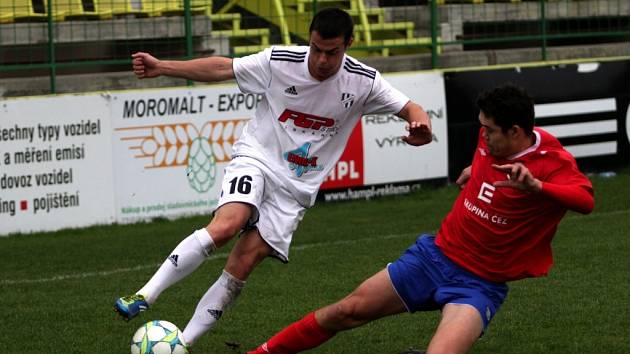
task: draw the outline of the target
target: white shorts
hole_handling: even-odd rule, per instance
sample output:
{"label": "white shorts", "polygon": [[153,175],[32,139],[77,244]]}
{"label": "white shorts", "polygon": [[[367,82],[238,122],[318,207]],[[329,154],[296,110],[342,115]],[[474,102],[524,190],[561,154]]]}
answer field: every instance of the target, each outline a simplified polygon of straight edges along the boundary
{"label": "white shorts", "polygon": [[269,169],[257,160],[247,157],[240,156],[232,159],[226,168],[222,184],[222,189],[217,208],[225,204],[233,202],[247,203],[253,206],[252,215],[245,228],[257,228],[261,236],[275,251],[272,255],[284,262],[288,262],[289,249],[293,233],[302,219],[306,209],[298,203],[295,198],[273,175]]}

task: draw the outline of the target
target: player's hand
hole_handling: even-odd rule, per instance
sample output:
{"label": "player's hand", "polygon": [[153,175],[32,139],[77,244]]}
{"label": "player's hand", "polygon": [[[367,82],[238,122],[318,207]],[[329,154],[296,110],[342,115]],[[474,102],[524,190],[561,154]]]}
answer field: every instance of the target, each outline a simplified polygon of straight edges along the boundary
{"label": "player's hand", "polygon": [[427,144],[432,141],[432,134],[430,121],[425,122],[421,122],[413,121],[406,126],[406,130],[408,131],[408,135],[402,137],[403,141],[410,145],[419,146]]}
{"label": "player's hand", "polygon": [[534,177],[526,166],[519,162],[515,162],[517,163],[500,165],[493,164],[492,167],[502,172],[506,172],[506,180],[502,181],[497,181],[492,184],[496,187],[508,187],[531,192],[536,194],[542,190],[542,182]]}
{"label": "player's hand", "polygon": [[459,185],[460,189],[463,189],[471,176],[471,166],[467,166],[469,167],[464,168],[461,173],[459,177],[457,179],[455,183]]}
{"label": "player's hand", "polygon": [[132,59],[133,71],[137,78],[141,79],[146,78],[151,78],[159,76],[161,74],[158,69],[159,60],[147,53],[141,52],[137,52],[132,55]]}

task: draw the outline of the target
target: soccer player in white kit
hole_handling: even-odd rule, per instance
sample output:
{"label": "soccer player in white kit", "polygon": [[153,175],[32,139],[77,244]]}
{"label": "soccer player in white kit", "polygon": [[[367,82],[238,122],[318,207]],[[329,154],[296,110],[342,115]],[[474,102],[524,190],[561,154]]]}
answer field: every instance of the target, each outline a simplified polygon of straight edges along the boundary
{"label": "soccer player in white kit", "polygon": [[354,127],[363,114],[394,114],[406,120],[408,134],[402,138],[406,143],[417,146],[429,143],[432,139],[430,119],[423,109],[385,81],[377,71],[345,54],[352,42],[353,25],[351,17],[342,9],[328,8],[316,13],[311,24],[309,46],[272,47],[256,54],[240,58],[211,57],[184,61],[161,61],[146,53],[133,53],[133,70],[138,78],[150,78],[164,75],[208,82],[235,79],[242,92],[260,94],[264,97],[251,120],[234,146],[233,158],[225,170],[220,200],[209,225],[192,233],[174,249],[151,279],[135,294],[118,298],[114,309],[128,321],[153,304],[164,290],[193,272],[211,252],[225,244],[239,232],[239,238],[230,253],[222,274],[201,299],[183,334],[188,346],[194,344],[201,335],[213,327],[226,309],[239,295],[249,275],[259,262],[270,255],[288,263],[290,241],[307,208],[313,205],[319,187],[339,158]]}

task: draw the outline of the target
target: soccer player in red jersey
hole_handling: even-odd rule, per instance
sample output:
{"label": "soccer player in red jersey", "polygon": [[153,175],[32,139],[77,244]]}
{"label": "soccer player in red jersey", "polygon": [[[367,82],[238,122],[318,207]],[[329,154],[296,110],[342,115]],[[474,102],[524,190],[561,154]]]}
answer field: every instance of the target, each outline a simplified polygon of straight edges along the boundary
{"label": "soccer player in red jersey", "polygon": [[521,88],[508,84],[481,93],[477,100],[481,127],[472,165],[464,169],[456,182],[462,189],[450,212],[443,221],[436,236],[423,235],[396,261],[366,280],[356,289],[342,300],[313,312],[282,330],[251,353],[285,354],[298,352],[319,346],[340,331],[357,327],[379,318],[404,312],[442,310],[441,319],[427,349],[427,353],[467,353],[483,332],[507,296],[509,281],[546,275],[552,264],[551,242],[560,221],[569,209],[586,215],[595,207],[591,182],[579,171],[574,159],[552,135],[534,126],[534,106],[532,98]]}

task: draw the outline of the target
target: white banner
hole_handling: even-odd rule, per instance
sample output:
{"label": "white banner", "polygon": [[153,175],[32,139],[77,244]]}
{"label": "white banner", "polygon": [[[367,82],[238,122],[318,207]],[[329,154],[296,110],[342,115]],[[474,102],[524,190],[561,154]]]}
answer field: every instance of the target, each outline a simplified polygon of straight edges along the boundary
{"label": "white banner", "polygon": [[445,94],[442,73],[406,73],[384,75],[388,82],[405,94],[414,102],[420,104],[429,115],[431,119],[434,138],[433,143],[420,147],[411,146],[402,141],[402,136],[406,135],[405,126],[407,122],[393,115],[371,115],[362,117],[364,162],[364,185],[368,185],[412,181],[435,178],[447,177],[448,171],[446,108]]}
{"label": "white banner", "polygon": [[85,226],[100,223],[106,224],[114,222],[114,204],[112,174],[111,130],[107,100],[99,95],[85,96],[66,96],[14,99],[0,102],[0,235],[18,232],[27,232]]}
{"label": "white banner", "polygon": [[241,94],[236,85],[222,85],[196,88],[141,91],[113,94],[111,104],[111,114],[113,129],[114,164],[117,207],[117,219],[122,223],[146,218],[190,214],[210,213],[217,205],[225,165],[231,159],[233,142],[239,137],[246,122],[251,119],[262,95]]}
{"label": "white banner", "polygon": [[[202,87],[136,91],[107,94],[73,95],[5,100],[0,103],[0,235],[18,232],[26,232],[85,226],[99,223],[128,222],[156,217],[172,217],[187,214],[209,214],[217,205],[224,168],[232,156],[232,146],[262,99],[262,95],[242,94],[234,84]],[[385,76],[392,84],[424,107],[432,118],[435,142],[420,148],[407,146],[400,138],[404,133],[404,122],[394,116],[365,116],[351,137],[348,148],[327,182],[330,188],[413,181],[446,176],[447,169],[445,100],[441,74],[397,74]]]}

